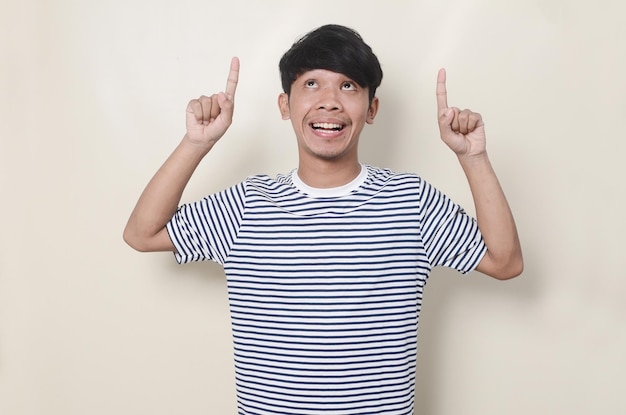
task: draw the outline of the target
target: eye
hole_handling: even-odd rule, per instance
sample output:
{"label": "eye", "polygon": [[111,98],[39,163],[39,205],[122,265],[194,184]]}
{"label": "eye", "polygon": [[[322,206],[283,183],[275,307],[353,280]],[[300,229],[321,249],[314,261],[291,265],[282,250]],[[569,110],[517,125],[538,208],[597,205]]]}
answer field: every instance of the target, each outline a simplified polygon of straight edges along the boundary
{"label": "eye", "polygon": [[355,84],[353,82],[347,81],[343,83],[341,87],[343,91],[344,90],[355,90],[356,88]]}
{"label": "eye", "polygon": [[305,82],[305,86],[309,88],[312,88],[317,86],[317,82],[314,80],[308,80]]}

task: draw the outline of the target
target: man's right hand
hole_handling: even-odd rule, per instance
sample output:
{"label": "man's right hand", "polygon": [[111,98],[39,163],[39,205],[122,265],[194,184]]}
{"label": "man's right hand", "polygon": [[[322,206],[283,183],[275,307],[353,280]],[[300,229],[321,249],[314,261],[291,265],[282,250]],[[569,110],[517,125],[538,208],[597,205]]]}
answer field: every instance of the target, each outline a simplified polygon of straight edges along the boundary
{"label": "man's right hand", "polygon": [[[142,252],[165,251],[175,251],[175,247],[169,237],[166,226],[175,213],[184,189],[201,160],[216,142],[221,138],[232,123],[235,93],[238,81],[239,60],[233,57],[225,91],[208,97],[204,96],[189,102],[186,113],[187,132],[182,141],[149,182],[139,199],[131,215],[124,231],[124,239],[131,247]],[[197,151],[200,147],[205,151]]]}
{"label": "man's right hand", "polygon": [[186,110],[186,139],[195,144],[204,145],[211,147],[221,138],[230,126],[232,122],[234,106],[234,98],[238,82],[239,70],[239,61],[237,57],[233,57],[231,61],[230,70],[226,86],[225,91],[213,95],[209,97],[203,95],[197,99],[190,100]]}

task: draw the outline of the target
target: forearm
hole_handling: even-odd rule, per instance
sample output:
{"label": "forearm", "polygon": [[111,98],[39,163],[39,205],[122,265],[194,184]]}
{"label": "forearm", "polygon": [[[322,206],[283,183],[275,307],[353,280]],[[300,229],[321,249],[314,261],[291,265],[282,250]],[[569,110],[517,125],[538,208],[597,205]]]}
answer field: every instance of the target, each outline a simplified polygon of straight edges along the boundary
{"label": "forearm", "polygon": [[165,233],[165,227],[176,211],[180,202],[183,192],[193,173],[202,159],[210,150],[213,145],[200,145],[192,142],[185,137],[152,178],[144,190],[131,214],[124,231],[124,240],[131,246],[140,251],[159,251],[174,249]]}
{"label": "forearm", "polygon": [[479,265],[478,270],[498,279],[507,279],[518,275],[522,272],[523,264],[521,248],[514,218],[504,193],[486,153],[480,155],[472,156],[459,156],[459,160],[468,180],[475,206],[477,222],[487,248],[487,253]]}

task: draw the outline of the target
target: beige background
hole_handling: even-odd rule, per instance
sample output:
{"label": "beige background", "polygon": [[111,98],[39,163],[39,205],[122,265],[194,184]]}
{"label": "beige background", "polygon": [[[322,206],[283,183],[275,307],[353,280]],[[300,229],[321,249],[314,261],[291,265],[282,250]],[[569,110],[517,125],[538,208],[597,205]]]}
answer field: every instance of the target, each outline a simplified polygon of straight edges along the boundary
{"label": "beige background", "polygon": [[178,267],[170,254],[138,254],[123,244],[121,235],[126,219],[146,182],[184,134],[184,110],[189,99],[224,88],[230,56],[239,55],[242,65],[234,125],[197,172],[183,198],[188,202],[236,182],[249,173],[284,173],[296,165],[295,146],[289,123],[281,120],[275,102],[280,87],[276,63],[293,40],[310,29],[331,21],[355,27],[380,57],[385,74],[379,116],[362,137],[362,162],[419,173],[471,210],[471,196],[455,158],[437,138],[434,89],[437,68],[447,67],[450,104],[480,111],[486,120],[490,154],[517,218],[526,260],[525,274],[504,284],[475,273],[466,278],[444,270],[435,271],[428,286],[420,329],[417,410],[419,414],[622,414],[626,408],[626,273],[623,259],[625,224],[623,209],[625,136],[626,6],[618,1],[497,0],[260,2],[191,0],[166,1],[144,0],[86,1],[4,0],[0,9],[0,191],[0,415],[235,414],[233,363],[225,284],[220,267],[206,263]]}

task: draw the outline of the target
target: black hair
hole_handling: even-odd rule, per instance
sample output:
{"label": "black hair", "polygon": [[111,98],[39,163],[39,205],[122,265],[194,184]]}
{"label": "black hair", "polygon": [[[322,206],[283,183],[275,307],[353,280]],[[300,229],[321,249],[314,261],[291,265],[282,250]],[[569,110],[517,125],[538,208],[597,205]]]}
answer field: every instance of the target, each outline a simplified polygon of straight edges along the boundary
{"label": "black hair", "polygon": [[309,70],[322,69],[344,74],[356,82],[359,86],[368,88],[370,103],[382,79],[383,73],[378,59],[373,52],[370,46],[365,43],[362,38],[355,30],[340,25],[328,24],[320,27],[299,38],[282,57],[279,63],[279,67],[283,91],[289,95],[293,83],[301,74]]}

